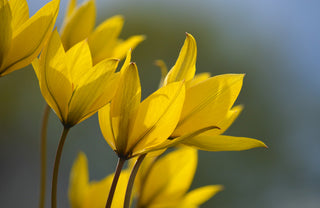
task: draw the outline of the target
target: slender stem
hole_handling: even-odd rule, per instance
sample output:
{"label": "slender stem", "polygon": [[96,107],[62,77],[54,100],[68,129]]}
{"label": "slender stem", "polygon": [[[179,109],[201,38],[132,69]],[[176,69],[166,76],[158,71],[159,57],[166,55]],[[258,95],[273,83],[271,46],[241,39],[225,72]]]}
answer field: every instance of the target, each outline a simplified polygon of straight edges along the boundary
{"label": "slender stem", "polygon": [[47,147],[46,149],[47,143],[47,130],[48,120],[50,112],[50,108],[48,104],[46,104],[43,114],[41,132],[41,148],[40,149],[41,153],[41,159],[40,164],[41,168],[40,183],[40,193],[39,208],[44,208],[45,203],[46,183],[46,163]]}
{"label": "slender stem", "polygon": [[56,208],[57,204],[57,186],[58,178],[59,166],[62,153],[62,150],[68,133],[70,129],[70,127],[64,127],[59,143],[58,148],[56,154],[54,166],[52,182],[51,202],[51,208]]}
{"label": "slender stem", "polygon": [[140,155],[135,163],[131,173],[129,179],[126,191],[124,204],[124,208],[129,208],[130,204],[131,196],[132,191],[135,178],[140,166],[146,155],[147,154],[142,154],[144,155]]}
{"label": "slender stem", "polygon": [[105,208],[110,208],[112,204],[113,197],[116,189],[117,183],[119,179],[122,168],[126,160],[127,159],[125,159],[121,157],[118,158],[118,162],[117,164],[115,173],[112,183],[109,193]]}

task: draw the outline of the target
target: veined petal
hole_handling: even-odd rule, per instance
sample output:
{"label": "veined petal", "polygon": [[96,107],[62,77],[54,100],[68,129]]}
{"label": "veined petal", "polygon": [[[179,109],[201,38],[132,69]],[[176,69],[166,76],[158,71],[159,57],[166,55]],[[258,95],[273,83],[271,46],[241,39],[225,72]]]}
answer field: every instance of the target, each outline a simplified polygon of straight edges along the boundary
{"label": "veined petal", "polygon": [[[114,94],[114,90],[109,82],[111,81],[111,84],[115,84],[115,77],[114,72],[118,64],[119,60],[115,59],[108,59],[96,66],[92,69],[90,75],[89,72],[85,79],[82,80],[82,83],[79,83],[79,87],[74,90],[73,95],[69,103],[69,113],[68,122],[71,126],[83,120],[82,118],[87,117],[87,115],[94,113],[109,102],[111,98]],[[107,97],[101,98],[102,95]]]}
{"label": "veined petal", "polygon": [[86,40],[83,40],[75,45],[66,52],[66,59],[70,75],[71,81],[74,85],[74,89],[78,86],[81,81],[81,80],[86,78],[86,74],[89,73],[92,67],[92,63],[90,50],[88,44]]}
{"label": "veined petal", "polygon": [[191,87],[187,89],[185,102],[184,106],[178,126],[173,135],[175,137],[198,130],[207,126],[217,126],[225,117],[228,111],[231,107],[235,101],[241,89],[244,75],[242,74],[224,74],[226,75],[221,75],[210,78]]}
{"label": "veined petal", "polygon": [[183,196],[189,188],[193,179],[195,172],[197,164],[197,150],[190,148],[182,148],[168,154],[156,161],[149,173],[147,177],[142,191],[138,202],[141,207],[150,207],[163,205],[170,204],[180,201]]}
{"label": "veined petal", "polygon": [[207,201],[217,193],[223,190],[223,186],[219,185],[208,185],[210,186],[206,186],[193,190],[186,195],[183,200],[179,208],[196,208]]}
{"label": "veined petal", "polygon": [[[117,39],[121,31],[123,26],[124,20],[122,16],[115,16],[108,19],[99,25],[93,32],[89,37],[88,40],[91,52],[92,52],[93,62],[95,64],[104,59],[107,58],[111,57],[112,55],[113,50],[117,43]],[[126,49],[125,53],[128,51]],[[114,57],[117,58],[119,57]]]}
{"label": "veined petal", "polygon": [[124,41],[118,41],[113,52],[112,57],[115,57],[121,59],[126,55],[126,53],[129,49],[133,49],[140,43],[147,38],[143,35],[135,35],[137,36],[133,36]]}
{"label": "veined petal", "polygon": [[0,23],[1,21],[0,28],[0,73],[0,77],[2,76],[2,72],[3,74],[6,68],[2,67],[4,62],[5,62],[7,56],[10,49],[12,34],[12,28],[11,24],[12,20],[12,15],[10,7],[7,0],[0,0]]}
{"label": "veined petal", "polygon": [[89,189],[89,181],[88,164],[87,159],[84,153],[80,152],[77,158],[72,167],[70,177],[68,196],[72,208],[81,208],[86,196],[87,196]]}
{"label": "veined petal", "polygon": [[131,63],[125,70],[121,72],[121,76],[118,89],[111,103],[111,115],[113,131],[116,139],[116,143],[118,154],[124,153],[126,148],[129,132],[129,123],[130,119],[137,109],[140,103],[141,97],[141,89],[139,76],[137,67],[135,63]]}
{"label": "veined petal", "polygon": [[135,156],[137,154],[144,149],[152,147],[157,145],[163,142],[170,136],[172,132],[175,128],[180,117],[181,111],[183,105],[185,94],[185,87],[183,82],[177,82],[161,88],[151,95],[141,103],[138,110],[135,118],[130,126],[130,132],[127,149],[129,153],[133,152]]}
{"label": "veined petal", "polygon": [[263,147],[267,148],[267,146],[261,141],[254,139],[243,137],[238,137],[222,135],[217,135],[216,136],[214,132],[212,133],[209,131],[189,139],[185,140],[182,141],[183,144],[194,147],[201,150],[210,151],[240,151],[258,147]]}
{"label": "veined petal", "polygon": [[[47,89],[43,90],[43,95],[47,101],[50,106],[56,113],[65,125],[68,113],[68,103],[71,97],[72,93],[72,84],[69,79],[68,74],[68,69],[66,65],[66,57],[58,32],[54,30],[49,41],[40,58],[40,64],[44,67],[40,67],[42,84],[39,85]],[[46,98],[50,96],[54,101],[55,105],[50,105],[51,104]]]}
{"label": "veined petal", "polygon": [[12,13],[12,25],[13,31],[17,30],[21,25],[29,19],[29,12],[28,5],[26,0],[10,0],[9,2]]}
{"label": "veined petal", "polygon": [[111,121],[110,110],[110,105],[111,105],[110,103],[100,109],[98,113],[99,123],[100,129],[104,138],[109,145],[114,151],[117,150],[115,141],[115,137],[113,131],[113,129]]}
{"label": "veined petal", "polygon": [[33,16],[19,27],[13,34],[12,44],[7,59],[5,63],[6,71],[4,74],[7,74],[13,71],[21,68],[26,66],[32,62],[40,52],[46,42],[50,36],[52,30],[55,23],[56,18],[58,14],[60,0],[52,0],[43,7]]}
{"label": "veined petal", "polygon": [[94,0],[89,0],[82,5],[78,7],[79,8],[73,10],[72,14],[67,18],[66,19],[61,30],[61,39],[66,51],[72,47],[72,46],[88,37],[93,30],[95,24],[96,12],[95,7]]}
{"label": "veined petal", "polygon": [[195,67],[196,62],[197,50],[196,42],[194,38],[191,34],[186,33],[186,39],[183,46],[181,50],[178,58],[175,64],[169,72],[164,82],[164,85],[166,85],[173,82],[180,81],[184,80],[187,81],[191,80],[194,76],[196,68]]}

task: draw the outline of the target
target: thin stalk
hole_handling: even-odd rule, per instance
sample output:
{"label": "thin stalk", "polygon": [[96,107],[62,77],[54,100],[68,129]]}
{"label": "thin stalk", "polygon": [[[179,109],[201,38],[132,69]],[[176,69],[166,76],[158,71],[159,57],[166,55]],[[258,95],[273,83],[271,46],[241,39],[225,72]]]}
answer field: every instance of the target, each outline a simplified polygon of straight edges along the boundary
{"label": "thin stalk", "polygon": [[126,160],[127,159],[125,159],[121,157],[118,158],[118,162],[116,168],[116,169],[112,183],[109,193],[105,208],[110,208],[112,204],[113,197],[116,189],[117,183],[119,179],[121,172],[121,171]]}
{"label": "thin stalk", "polygon": [[50,112],[50,108],[48,104],[46,104],[43,114],[41,130],[41,142],[40,140],[41,145],[40,150],[41,158],[40,165],[41,169],[40,182],[40,193],[39,208],[44,208],[45,203],[46,183],[46,167],[47,169],[46,163],[47,147],[46,149],[47,143],[47,130],[48,120]]}
{"label": "thin stalk", "polygon": [[126,191],[124,204],[124,208],[129,208],[130,204],[131,197],[134,181],[140,166],[146,155],[147,154],[142,154],[144,155],[140,155],[135,163],[130,175]]}
{"label": "thin stalk", "polygon": [[58,176],[60,161],[64,144],[68,133],[70,129],[70,127],[64,127],[59,143],[56,154],[54,166],[52,182],[51,202],[51,208],[56,208],[57,204],[57,188]]}

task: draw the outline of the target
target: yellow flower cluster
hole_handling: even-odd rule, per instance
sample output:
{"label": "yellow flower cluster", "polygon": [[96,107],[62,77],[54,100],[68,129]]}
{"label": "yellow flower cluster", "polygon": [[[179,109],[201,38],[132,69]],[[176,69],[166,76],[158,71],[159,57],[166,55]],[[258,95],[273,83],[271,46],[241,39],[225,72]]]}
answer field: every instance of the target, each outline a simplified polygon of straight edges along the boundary
{"label": "yellow flower cluster", "polygon": [[[118,39],[124,22],[122,15],[109,18],[95,28],[96,10],[94,0],[90,0],[77,7],[77,0],[71,0],[68,7],[60,34],[54,27],[59,8],[60,0],[52,0],[30,18],[26,0],[0,0],[0,77],[26,66],[31,63],[38,79],[41,92],[48,105],[58,116],[64,128],[57,151],[53,174],[51,206],[55,208],[59,164],[64,142],[70,128],[98,112],[100,128],[104,138],[120,159],[115,173],[98,182],[89,182],[87,159],[84,153],[80,153],[71,171],[69,191],[70,204],[72,208],[129,207],[134,198],[137,208],[157,207],[170,208],[196,208],[223,188],[219,185],[206,186],[187,193],[194,176],[197,164],[197,149],[208,151],[237,151],[266,146],[263,142],[251,138],[222,135],[234,121],[242,110],[242,105],[234,106],[242,86],[244,74],[225,74],[211,77],[208,73],[196,74],[197,45],[193,35],[186,33],[185,41],[174,66],[168,71],[163,61],[158,61],[162,74],[160,88],[141,102],[141,87],[137,64],[131,61],[132,50],[146,38],[142,35],[133,36],[126,40]],[[120,70],[116,72],[120,60],[127,56]],[[121,171],[126,160],[130,160],[130,167]],[[174,151],[164,155],[165,149],[176,147]]]}

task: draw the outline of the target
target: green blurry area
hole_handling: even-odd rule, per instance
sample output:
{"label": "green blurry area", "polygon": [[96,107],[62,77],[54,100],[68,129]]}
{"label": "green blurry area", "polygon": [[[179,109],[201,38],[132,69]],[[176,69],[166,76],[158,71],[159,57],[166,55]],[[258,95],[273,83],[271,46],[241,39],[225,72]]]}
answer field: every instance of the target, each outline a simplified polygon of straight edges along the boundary
{"label": "green blurry area", "polygon": [[[318,126],[320,122],[319,111],[320,97],[318,87],[319,71],[315,70],[320,64],[314,61],[317,57],[307,56],[311,50],[303,50],[298,43],[290,40],[301,40],[296,36],[288,37],[290,30],[282,27],[281,22],[274,25],[268,25],[256,27],[247,25],[255,22],[255,13],[246,13],[246,8],[227,7],[217,3],[213,7],[209,0],[199,5],[188,1],[184,3],[173,3],[169,1],[150,2],[146,1],[112,1],[99,3],[98,22],[117,14],[123,14],[126,20],[121,37],[125,38],[137,34],[145,34],[147,38],[133,53],[132,60],[137,63],[142,83],[142,93],[144,98],[157,89],[160,78],[160,70],[153,62],[158,59],[164,60],[169,69],[173,66],[185,39],[185,32],[191,33],[195,37],[198,47],[197,72],[209,72],[213,75],[228,73],[246,73],[243,88],[236,104],[244,104],[245,109],[226,134],[237,136],[245,136],[260,139],[268,145],[269,149],[257,149],[240,152],[200,152],[198,168],[192,188],[213,184],[222,184],[226,189],[207,202],[203,207],[243,208],[300,207],[312,208],[319,206],[320,182],[320,168],[318,160],[320,143]],[[31,66],[0,78],[0,96],[1,100],[0,115],[0,199],[1,207],[36,207],[38,203],[40,167],[40,143],[39,139],[42,114],[45,104],[39,89],[37,80]],[[58,201],[59,207],[68,207],[67,189],[71,166],[79,151],[84,151],[88,156],[91,180],[98,180],[113,172],[116,164],[116,157],[101,135],[96,115],[72,129],[65,145],[60,168]],[[49,195],[51,174],[55,152],[62,127],[55,114],[51,112],[49,121],[48,140],[48,170],[47,205],[49,208]],[[60,22],[64,11],[62,6],[59,16]],[[301,50],[301,54],[290,53]],[[309,45],[317,47],[318,42]],[[64,8],[67,2],[61,1]],[[263,27],[267,32],[259,31]]]}

